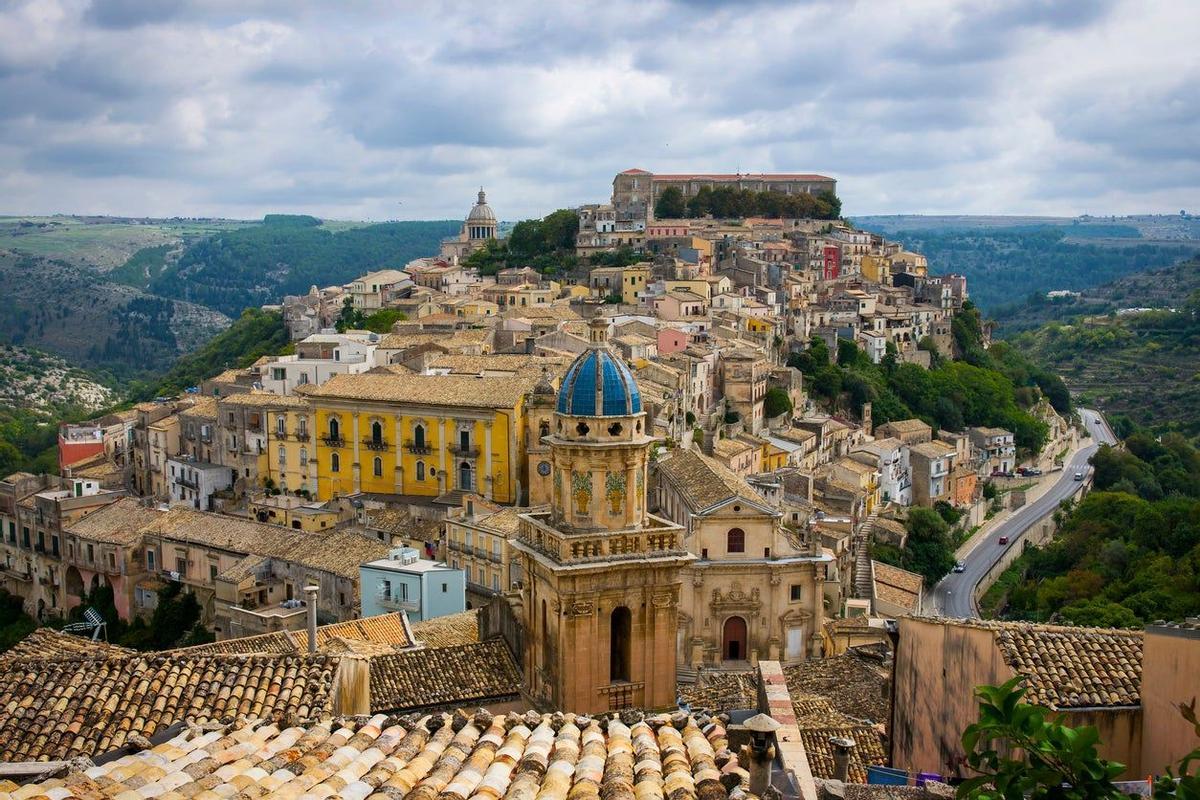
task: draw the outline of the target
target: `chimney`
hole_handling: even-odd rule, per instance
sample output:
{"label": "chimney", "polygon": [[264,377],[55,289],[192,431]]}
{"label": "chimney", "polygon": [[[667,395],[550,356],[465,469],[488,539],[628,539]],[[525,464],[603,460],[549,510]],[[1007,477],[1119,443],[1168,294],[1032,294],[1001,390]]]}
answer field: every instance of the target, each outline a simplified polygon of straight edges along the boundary
{"label": "chimney", "polygon": [[749,773],[751,793],[762,798],[771,784],[772,765],[776,755],[775,741],[776,731],[781,727],[780,723],[768,715],[760,713],[746,720],[741,727],[749,734],[749,741],[740,748],[738,759],[739,763]]}
{"label": "chimney", "polygon": [[848,773],[851,754],[857,743],[852,738],[844,737],[832,737],[828,740],[833,750],[834,770],[834,779],[839,780],[844,783],[848,781]]}
{"label": "chimney", "polygon": [[310,654],[315,654],[317,649],[317,600],[319,587],[315,585],[309,585],[304,587],[304,591],[307,597],[307,616],[308,650]]}

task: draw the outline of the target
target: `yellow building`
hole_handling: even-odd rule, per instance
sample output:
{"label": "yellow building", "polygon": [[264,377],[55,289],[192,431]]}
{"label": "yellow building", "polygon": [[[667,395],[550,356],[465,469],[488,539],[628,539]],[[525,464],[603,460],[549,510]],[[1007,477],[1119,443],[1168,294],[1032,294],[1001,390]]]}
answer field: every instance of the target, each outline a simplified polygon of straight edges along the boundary
{"label": "yellow building", "polygon": [[875,283],[888,283],[884,280],[884,276],[890,277],[890,265],[885,259],[879,256],[869,255],[863,255],[861,262],[861,273],[863,278],[868,281]]}
{"label": "yellow building", "polygon": [[258,521],[278,525],[292,529],[313,532],[331,529],[353,518],[353,511],[348,503],[344,508],[335,503],[322,503],[318,501],[307,501],[303,498],[289,495],[263,495],[251,498],[248,507],[251,517]]}
{"label": "yellow building", "polygon": [[220,401],[219,425],[223,436],[231,441],[236,437],[241,443],[242,457],[247,463],[226,464],[239,469],[239,478],[248,480],[244,490],[252,492],[259,486],[274,486],[286,492],[315,492],[316,473],[311,462],[316,454],[311,404],[304,397],[279,395],[263,392],[250,392],[231,396]]}
{"label": "yellow building", "polygon": [[526,449],[525,400],[540,378],[529,371],[503,376],[460,375],[420,375],[395,373],[339,375],[320,386],[307,386],[301,390],[313,405],[316,438],[317,480],[316,495],[321,500],[362,492],[436,498],[454,490],[474,492],[498,503],[514,504],[522,500],[529,485]]}

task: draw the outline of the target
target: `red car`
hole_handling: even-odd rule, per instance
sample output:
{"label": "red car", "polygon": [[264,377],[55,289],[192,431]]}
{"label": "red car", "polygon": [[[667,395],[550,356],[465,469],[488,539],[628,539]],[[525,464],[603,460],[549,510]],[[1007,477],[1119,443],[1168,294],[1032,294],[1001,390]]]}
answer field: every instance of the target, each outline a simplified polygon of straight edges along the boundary
{"label": "red car", "polygon": [[1008,536],[1000,536],[998,542],[999,545],[1004,545],[1008,544],[1009,540]]}

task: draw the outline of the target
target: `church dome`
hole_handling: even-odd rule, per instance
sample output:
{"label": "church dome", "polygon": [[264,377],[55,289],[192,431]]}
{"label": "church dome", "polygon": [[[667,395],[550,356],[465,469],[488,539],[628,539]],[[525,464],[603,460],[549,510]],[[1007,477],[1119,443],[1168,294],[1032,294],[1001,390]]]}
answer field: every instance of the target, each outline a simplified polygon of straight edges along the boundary
{"label": "church dome", "polygon": [[496,221],[496,217],[491,207],[487,204],[485,192],[481,189],[478,194],[478,199],[476,204],[472,208],[467,218],[467,223],[486,224],[495,225]]}
{"label": "church dome", "polygon": [[640,394],[632,373],[622,360],[608,349],[605,342],[608,321],[592,320],[592,346],[578,356],[568,369],[563,379],[559,393],[557,411],[562,414],[577,416],[631,416],[642,412]]}

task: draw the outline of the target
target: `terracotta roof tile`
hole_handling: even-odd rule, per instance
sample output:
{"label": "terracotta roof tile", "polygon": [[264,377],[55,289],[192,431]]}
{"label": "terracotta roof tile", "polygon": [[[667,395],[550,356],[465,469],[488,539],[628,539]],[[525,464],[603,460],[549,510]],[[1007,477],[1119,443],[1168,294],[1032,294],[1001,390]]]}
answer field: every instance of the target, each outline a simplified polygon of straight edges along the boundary
{"label": "terracotta roof tile", "polygon": [[[492,715],[481,711],[474,714],[439,714],[417,720],[386,717],[332,719],[306,726],[245,724],[206,731],[192,728],[151,749],[22,789],[40,797],[215,797],[412,798],[492,798],[570,800],[724,800],[729,796],[720,767],[732,758],[722,724],[701,718],[633,715],[622,720],[561,714]],[[736,794],[749,798],[746,773],[727,769]]]}
{"label": "terracotta roof tile", "polygon": [[414,650],[373,658],[370,664],[370,693],[372,710],[394,712],[439,706],[482,705],[492,700],[519,697],[521,678],[515,662],[505,643],[497,638],[489,641],[453,647]]}
{"label": "terracotta roof tile", "polygon": [[111,504],[96,510],[68,526],[65,530],[87,540],[105,543],[127,545],[139,541],[142,535],[141,529],[159,516],[161,512],[143,505],[139,499],[123,497]]}
{"label": "terracotta roof tile", "polygon": [[[329,651],[326,645],[339,640],[351,640],[368,642],[387,646],[390,653],[399,648],[409,647],[414,643],[405,616],[401,611],[376,616],[323,625],[317,628],[317,639],[318,649],[323,652]],[[308,645],[307,630],[295,631],[280,631],[259,635],[224,640],[177,650],[178,653],[199,654],[306,653]],[[346,649],[340,644],[329,652],[340,652]]]}
{"label": "terracotta roof tile", "polygon": [[453,614],[437,617],[412,624],[412,633],[416,642],[430,648],[438,648],[460,646],[478,642],[478,609]]}
{"label": "terracotta roof tile", "polygon": [[199,723],[244,717],[274,720],[311,719],[329,712],[332,677],[337,661],[323,656],[193,656],[173,653],[77,659],[8,659],[0,663],[0,761],[55,760],[106,752],[122,746],[134,735],[148,737],[180,720]]}
{"label": "terracotta roof tile", "polygon": [[2,660],[33,658],[51,659],[60,658],[76,658],[81,656],[104,657],[111,655],[130,655],[135,651],[101,641],[97,641],[48,628],[38,628],[0,656]]}
{"label": "terracotta roof tile", "polygon": [[674,486],[693,511],[701,511],[721,502],[737,497],[754,502],[762,502],[761,497],[746,481],[720,462],[692,450],[680,450],[657,462],[658,480],[668,482]]}
{"label": "terracotta roof tile", "polygon": [[335,376],[322,385],[305,387],[307,396],[325,399],[337,399],[478,408],[512,408],[531,390],[540,376],[534,370],[509,376],[487,377],[472,375],[428,375],[385,373],[370,373]]}

